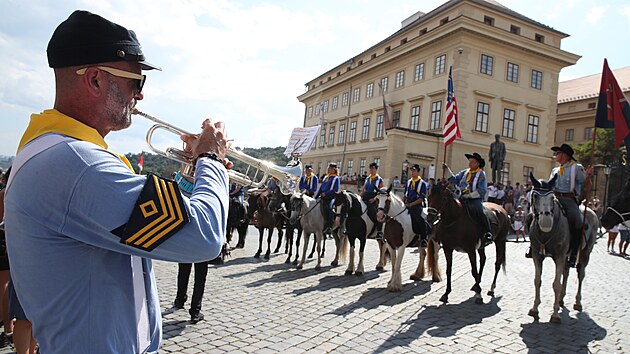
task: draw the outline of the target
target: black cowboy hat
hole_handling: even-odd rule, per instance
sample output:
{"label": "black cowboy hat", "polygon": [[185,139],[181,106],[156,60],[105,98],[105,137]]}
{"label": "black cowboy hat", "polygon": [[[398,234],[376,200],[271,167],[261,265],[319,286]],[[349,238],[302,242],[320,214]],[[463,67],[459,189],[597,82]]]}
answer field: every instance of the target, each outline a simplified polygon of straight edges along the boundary
{"label": "black cowboy hat", "polygon": [[465,154],[466,158],[468,159],[472,158],[478,161],[479,162],[479,166],[480,168],[484,168],[485,166],[485,161],[481,156],[479,153],[475,152],[472,154]]}
{"label": "black cowboy hat", "polygon": [[411,170],[412,169],[419,171],[421,170],[419,169],[421,169],[419,164],[414,164],[411,166]]}
{"label": "black cowboy hat", "polygon": [[572,160],[576,161],[576,160],[573,156],[574,152],[573,148],[570,145],[566,144],[562,144],[560,147],[556,146],[552,147],[551,150],[555,152],[562,152],[566,154]]}

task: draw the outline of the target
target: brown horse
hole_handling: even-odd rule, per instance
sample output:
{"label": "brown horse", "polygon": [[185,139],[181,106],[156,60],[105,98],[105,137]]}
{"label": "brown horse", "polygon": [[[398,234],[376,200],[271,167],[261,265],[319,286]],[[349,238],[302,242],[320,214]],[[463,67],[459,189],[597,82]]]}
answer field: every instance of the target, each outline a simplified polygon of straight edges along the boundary
{"label": "brown horse", "polygon": [[252,219],[256,212],[256,226],[259,231],[259,247],[254,257],[259,258],[262,252],[262,246],[264,230],[268,229],[267,250],[264,257],[266,259],[270,258],[270,247],[274,228],[278,228],[279,237],[276,252],[279,250],[282,240],[283,233],[282,229],[283,223],[282,219],[276,215],[267,208],[268,200],[268,195],[264,192],[257,190],[252,190],[247,192],[247,199],[249,204],[248,213],[249,219]]}
{"label": "brown horse", "polygon": [[630,225],[630,178],[626,183],[624,188],[617,194],[610,199],[611,201],[601,219],[601,225],[607,229],[612,229],[616,224],[625,223],[626,225]]}
{"label": "brown horse", "polygon": [[[475,292],[476,303],[483,303],[480,284],[486,259],[485,248],[476,221],[471,218],[464,206],[447,187],[437,183],[431,190],[428,200],[429,207],[434,209],[440,214],[440,221],[435,228],[435,241],[442,245],[447,263],[447,284],[446,293],[439,299],[444,303],[448,302],[448,296],[451,291],[451,279],[453,256],[453,249],[468,254],[471,265],[471,272],[475,281],[471,290]],[[488,295],[493,296],[496,283],[497,276],[502,266],[505,272],[506,252],[506,243],[509,226],[509,217],[506,211],[499,205],[492,203],[484,203],[484,209],[490,220],[493,235],[495,235],[496,257],[494,278]],[[427,250],[429,262],[436,266],[438,260],[433,251],[433,244],[431,241]],[[479,255],[479,272],[477,268],[476,251]]]}
{"label": "brown horse", "polygon": [[[290,206],[291,193],[283,193],[280,188],[277,188],[272,194],[269,200],[269,209],[284,219],[286,228],[285,236],[286,240],[285,247],[285,254],[289,254],[285,262],[287,264],[291,263],[291,259],[293,252],[293,243],[294,231],[297,230],[297,234],[295,246],[295,258],[292,264],[297,265],[298,264],[300,240],[303,231],[300,223],[298,222],[294,224],[290,222],[291,204]],[[278,252],[278,248],[277,250],[274,252]]]}

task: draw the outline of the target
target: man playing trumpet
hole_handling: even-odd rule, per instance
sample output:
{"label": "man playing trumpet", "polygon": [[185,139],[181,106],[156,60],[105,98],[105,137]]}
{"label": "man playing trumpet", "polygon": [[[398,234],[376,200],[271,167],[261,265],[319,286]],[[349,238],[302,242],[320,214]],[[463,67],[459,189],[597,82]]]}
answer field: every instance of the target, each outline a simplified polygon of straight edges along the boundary
{"label": "man playing trumpet", "polygon": [[6,194],[5,213],[6,236],[15,288],[43,353],[153,353],[158,351],[162,336],[159,303],[151,259],[195,263],[213,259],[218,255],[225,240],[226,219],[228,212],[228,177],[225,157],[229,148],[223,123],[205,119],[200,135],[182,135],[187,150],[195,160],[194,188],[190,197],[182,196],[174,182],[154,175],[143,176],[135,175],[127,159],[108,150],[104,137],[110,132],[127,128],[131,123],[130,114],[136,103],[144,98],[142,90],[146,77],[141,70],[159,69],[146,62],[135,33],[94,14],[84,11],[76,11],[54,31],[47,49],[49,65],[55,72],[56,92],[54,108],[32,116],[28,127],[21,140]]}

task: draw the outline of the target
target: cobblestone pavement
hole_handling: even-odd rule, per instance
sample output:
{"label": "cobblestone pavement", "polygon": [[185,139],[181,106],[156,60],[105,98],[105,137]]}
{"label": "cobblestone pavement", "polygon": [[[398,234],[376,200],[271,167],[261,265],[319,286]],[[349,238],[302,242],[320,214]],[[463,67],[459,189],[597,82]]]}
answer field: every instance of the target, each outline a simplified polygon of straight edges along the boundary
{"label": "cobblestone pavement", "polygon": [[[470,288],[473,282],[467,257],[459,252],[454,256],[453,287],[448,304],[443,305],[438,300],[445,290],[446,282],[432,283],[429,278],[422,282],[404,281],[403,292],[390,294],[385,288],[390,275],[390,264],[383,273],[374,270],[378,255],[376,242],[368,239],[365,258],[365,274],[361,276],[344,276],[346,263],[337,267],[329,266],[334,254],[334,241],[328,239],[324,267],[319,272],[314,269],[315,259],[307,260],[303,270],[296,270],[294,266],[285,264],[286,254],[272,254],[270,261],[253,258],[258,242],[258,231],[250,226],[245,249],[232,250],[231,258],[222,266],[211,266],[203,302],[204,321],[190,325],[187,309],[177,310],[170,309],[176,290],[177,263],[154,262],[163,313],[164,338],[161,352],[169,353],[419,353],[469,352],[482,353],[616,353],[629,352],[630,314],[628,305],[630,260],[607,254],[604,238],[600,239],[594,249],[583,286],[583,313],[572,310],[577,287],[576,273],[571,272],[565,302],[567,307],[561,310],[562,325],[548,323],[552,311],[553,293],[551,286],[554,269],[552,260],[547,259],[544,263],[539,323],[527,315],[533,303],[533,263],[523,256],[529,243],[508,242],[506,274],[500,272],[494,298],[485,294],[491,282],[494,260],[494,247],[490,245],[482,284],[485,304],[475,304]],[[418,262],[417,249],[407,249],[403,262],[403,281],[415,270]],[[445,272],[444,256],[440,251],[440,263]],[[272,250],[278,240],[274,235]],[[192,278],[188,298],[192,292]],[[5,348],[0,353],[10,353]]]}

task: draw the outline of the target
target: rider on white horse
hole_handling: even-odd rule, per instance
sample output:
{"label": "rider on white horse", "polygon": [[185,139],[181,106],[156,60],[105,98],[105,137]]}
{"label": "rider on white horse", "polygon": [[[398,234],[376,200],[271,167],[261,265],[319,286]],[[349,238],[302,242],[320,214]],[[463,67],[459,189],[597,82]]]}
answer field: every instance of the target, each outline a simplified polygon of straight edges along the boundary
{"label": "rider on white horse", "polygon": [[313,197],[318,188],[319,182],[318,177],[313,173],[313,169],[311,164],[306,164],[304,167],[304,173],[299,182],[299,188],[300,192],[304,193],[309,196]]}
{"label": "rider on white horse", "polygon": [[376,216],[377,208],[374,204],[374,199],[384,184],[383,179],[378,173],[378,163],[372,162],[369,166],[370,175],[366,177],[366,178],[360,192],[362,199],[366,204],[368,209],[367,213],[371,220],[376,224],[377,234],[376,238],[382,240],[383,236],[382,230],[383,224],[377,221]]}
{"label": "rider on white horse", "polygon": [[334,210],[333,212],[335,198],[335,194],[340,192],[340,181],[337,170],[337,163],[329,163],[327,174],[323,179],[319,189],[315,195],[315,199],[321,198],[321,202],[326,220],[324,230],[324,234],[330,234],[332,231],[332,224],[334,220]]}
{"label": "rider on white horse", "polygon": [[490,222],[484,212],[483,207],[483,202],[487,189],[486,173],[482,170],[485,166],[485,161],[478,152],[471,154],[464,154],[469,162],[469,168],[462,170],[455,176],[448,166],[443,162],[443,166],[448,170],[451,175],[449,181],[457,185],[461,190],[460,202],[463,202],[471,214],[472,219],[477,221],[486,244],[492,242],[494,238],[491,232]]}
{"label": "rider on white horse", "polygon": [[419,176],[420,166],[419,164],[414,164],[411,168],[411,177],[407,182],[403,200],[411,215],[412,227],[416,235],[420,235],[422,249],[423,248],[427,247],[427,235],[426,224],[422,216],[422,210],[426,203],[427,183]]}

